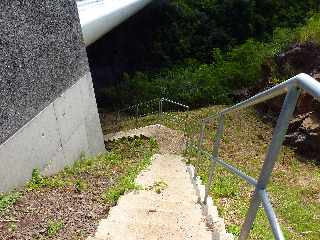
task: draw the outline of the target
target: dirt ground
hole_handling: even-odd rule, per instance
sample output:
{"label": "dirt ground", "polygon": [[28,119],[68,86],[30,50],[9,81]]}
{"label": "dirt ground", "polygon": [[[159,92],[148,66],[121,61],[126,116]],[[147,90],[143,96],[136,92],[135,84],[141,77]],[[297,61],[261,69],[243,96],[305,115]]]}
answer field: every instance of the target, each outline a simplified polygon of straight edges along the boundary
{"label": "dirt ground", "polygon": [[[79,194],[73,187],[55,189],[47,188],[25,192],[13,207],[4,212],[0,216],[0,239],[5,240],[54,239],[84,239],[89,234],[94,232],[99,220],[107,215],[110,207],[112,207],[98,200],[103,191],[108,187],[109,183],[105,178],[100,177],[84,176],[86,180],[90,185],[90,190]],[[47,235],[48,221],[62,221],[63,227],[56,236],[50,238]]]}
{"label": "dirt ground", "polygon": [[[113,184],[112,180],[102,176],[97,176],[89,174],[84,174],[79,177],[84,179],[91,188],[80,193],[76,191],[74,186],[59,188],[55,189],[49,188],[41,188],[37,190],[28,191],[24,190],[21,191],[23,195],[14,205],[0,214],[0,240],[20,240],[43,239],[68,239],[72,240],[81,239],[86,239],[87,236],[94,234],[96,230],[99,220],[107,217],[109,210],[111,206],[101,201],[100,196],[105,190]],[[125,132],[119,132],[111,136],[105,135],[105,141],[113,140],[125,137],[130,137],[142,135],[146,137],[154,137],[159,145],[160,153],[181,153],[184,146],[183,133],[171,129],[161,125],[153,125],[142,128],[130,130]],[[53,236],[48,236],[48,225],[50,221],[60,222],[64,225],[59,232]]]}
{"label": "dirt ground", "polygon": [[165,126],[158,124],[154,124],[156,125],[151,125],[127,131],[122,131],[105,135],[105,141],[110,141],[122,138],[123,137],[131,137],[138,136],[142,135],[146,137],[154,137],[159,145],[161,154],[169,153],[176,154],[180,154],[183,150],[185,145],[183,133],[169,128]]}

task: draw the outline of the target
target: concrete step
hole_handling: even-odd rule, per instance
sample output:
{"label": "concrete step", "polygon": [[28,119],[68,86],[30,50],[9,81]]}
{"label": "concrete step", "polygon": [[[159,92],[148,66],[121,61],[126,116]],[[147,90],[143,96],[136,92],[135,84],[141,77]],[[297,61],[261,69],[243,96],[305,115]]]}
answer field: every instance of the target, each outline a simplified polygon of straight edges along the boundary
{"label": "concrete step", "polygon": [[[195,192],[191,191],[177,191],[175,192],[163,190],[159,194],[157,193],[153,190],[141,190],[136,192],[128,193],[129,194],[128,198],[133,200],[134,199],[140,200],[144,202],[151,200],[160,201],[164,201],[179,202],[179,203],[183,202],[187,204],[197,204],[199,200],[199,199]],[[119,201],[123,200],[122,199],[121,197]]]}
{"label": "concrete step", "polygon": [[[167,210],[174,209],[185,209],[194,208],[197,204],[197,198],[195,195],[193,198],[193,202],[191,198],[183,199],[170,199],[169,197],[159,196],[161,195],[151,191],[139,191],[139,194],[137,194],[132,192],[127,194],[125,198],[120,198],[117,205],[120,206],[131,208],[133,206],[137,207],[154,208],[169,209]],[[199,203],[198,205],[199,208],[201,207]]]}
{"label": "concrete step", "polygon": [[[127,193],[119,199],[118,204],[110,210],[108,218],[101,221],[96,234],[91,240],[144,240],[189,240],[193,239],[228,240],[232,239],[232,235],[226,233],[225,228],[224,220],[218,216],[218,212],[210,196],[207,200],[207,205],[203,204],[205,192],[205,188],[200,179],[194,176],[195,172],[193,166],[186,166],[181,156],[169,154],[159,155],[159,154],[154,155],[152,165],[137,177],[136,182],[149,190],[141,190]],[[155,189],[149,188],[158,182],[162,182],[166,184],[160,192],[156,194]]]}
{"label": "concrete step", "polygon": [[207,230],[207,228],[186,225],[186,226],[171,225],[166,223],[161,224],[145,223],[131,224],[133,223],[122,223],[110,221],[100,222],[101,229],[100,226],[95,237],[96,240],[189,240],[193,239],[198,240],[220,240],[220,236]]}
{"label": "concrete step", "polygon": [[202,214],[201,209],[194,208],[187,211],[182,209],[176,209],[176,211],[170,210],[158,209],[154,211],[154,209],[138,208],[127,208],[123,209],[123,208],[116,207],[116,208],[111,209],[108,219],[111,221],[118,221],[124,223],[138,223],[159,224],[163,224],[163,223],[175,225],[178,224],[186,224],[192,226],[201,226],[201,225],[205,227],[205,219]]}
{"label": "concrete step", "polygon": [[189,209],[200,209],[203,215],[207,217],[207,219],[211,222],[218,217],[218,212],[217,207],[212,204],[212,199],[208,199],[208,205],[201,204],[198,200],[198,197],[194,196],[191,200],[190,196],[183,198],[179,199],[175,198],[176,199],[171,199],[167,196],[160,196],[157,193],[148,191],[140,191],[139,194],[132,192],[127,194],[125,198],[120,198],[118,202],[118,207],[121,207],[123,209],[127,209],[136,207],[137,208],[143,208],[150,210],[155,210],[159,209],[166,210],[178,210],[176,211],[182,210],[186,211]]}

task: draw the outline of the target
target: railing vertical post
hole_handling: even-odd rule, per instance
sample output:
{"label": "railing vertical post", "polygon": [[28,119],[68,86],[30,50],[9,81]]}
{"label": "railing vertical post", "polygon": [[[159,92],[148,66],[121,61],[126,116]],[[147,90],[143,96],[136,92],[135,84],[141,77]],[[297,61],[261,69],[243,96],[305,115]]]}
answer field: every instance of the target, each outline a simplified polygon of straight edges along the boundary
{"label": "railing vertical post", "polygon": [[[289,123],[291,119],[296,106],[297,101],[300,94],[300,90],[297,86],[292,86],[289,90],[287,94],[280,113],[273,135],[271,144],[270,144],[258,181],[254,194],[253,194],[248,212],[240,233],[239,240],[243,240],[247,239],[256,216],[261,200],[259,195],[259,191],[265,189],[268,183],[276,161],[285,137],[288,127]],[[284,239],[282,232],[276,239]]]}
{"label": "railing vertical post", "polygon": [[162,114],[163,108],[162,110],[163,105],[162,107],[163,98],[161,98],[159,102],[159,116],[162,116]]}
{"label": "railing vertical post", "polygon": [[137,104],[136,107],[136,118],[138,118],[139,114],[139,104]]}
{"label": "railing vertical post", "polygon": [[207,122],[203,121],[201,127],[201,129],[198,142],[198,157],[200,160],[202,148],[204,137],[206,125],[206,123]]}
{"label": "railing vertical post", "polygon": [[223,114],[220,114],[219,123],[219,125],[215,136],[215,140],[213,148],[211,163],[211,165],[208,182],[206,186],[204,200],[203,204],[204,203],[206,205],[209,192],[212,182],[212,180],[214,172],[216,165],[217,162],[216,161],[218,157],[221,140],[222,137],[224,132],[224,124],[225,118]]}
{"label": "railing vertical post", "polygon": [[[199,160],[200,160],[202,153],[202,147],[204,136],[205,129],[206,125],[206,122],[203,121],[201,127],[201,129],[198,142],[198,152],[197,156]],[[197,177],[197,170],[195,167],[194,174],[194,179],[198,178]]]}
{"label": "railing vertical post", "polygon": [[189,116],[189,106],[188,108],[187,106],[186,111],[184,126],[184,132],[185,146],[185,150],[189,149],[188,148],[189,141],[187,131],[187,127]]}
{"label": "railing vertical post", "polygon": [[119,123],[120,121],[120,111],[118,111],[117,114],[116,118],[116,122]]}

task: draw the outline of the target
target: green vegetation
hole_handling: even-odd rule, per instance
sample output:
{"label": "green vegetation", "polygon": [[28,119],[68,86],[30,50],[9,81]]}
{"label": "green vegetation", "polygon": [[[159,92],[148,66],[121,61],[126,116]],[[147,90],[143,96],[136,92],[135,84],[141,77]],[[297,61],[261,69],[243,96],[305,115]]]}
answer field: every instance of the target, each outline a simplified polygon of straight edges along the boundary
{"label": "green vegetation", "polygon": [[74,185],[76,192],[80,193],[84,191],[88,188],[88,185],[85,180],[81,179],[78,179],[75,181],[75,185]]}
{"label": "green vegetation", "polygon": [[53,237],[53,236],[57,235],[58,232],[63,228],[64,224],[65,223],[61,220],[49,220],[47,224],[47,234],[49,237]]}
{"label": "green vegetation", "polygon": [[[31,180],[27,183],[26,191],[32,191],[41,188],[54,188],[73,187],[75,191],[79,193],[88,190],[89,184],[81,174],[88,173],[98,175],[112,176],[111,172],[114,167],[121,175],[112,187],[107,189],[102,195],[102,199],[109,203],[113,203],[117,201],[118,197],[127,191],[138,188],[137,187],[134,182],[134,180],[138,173],[149,164],[152,154],[158,149],[158,145],[155,139],[152,138],[148,139],[148,143],[145,147],[145,140],[141,138],[136,138],[132,139],[123,139],[113,143],[114,146],[111,151],[95,158],[87,158],[83,156],[71,166],[65,168],[65,170],[51,177],[46,177],[41,175],[39,169],[34,169],[33,171]],[[142,158],[142,160],[135,163],[138,158]]]}
{"label": "green vegetation", "polygon": [[[26,187],[19,192],[14,192],[0,195],[0,216],[5,220],[1,228],[1,237],[9,237],[13,239],[18,239],[22,236],[31,233],[33,239],[83,239],[87,237],[92,228],[92,222],[97,221],[104,217],[107,213],[110,207],[115,204],[120,196],[126,192],[132,190],[140,188],[133,182],[137,175],[150,163],[152,155],[158,151],[158,145],[155,139],[142,137],[136,137],[132,138],[123,138],[106,144],[106,152],[95,157],[86,157],[83,153],[80,159],[60,172],[52,176],[46,176],[42,175],[39,169],[34,169],[30,180]],[[20,204],[15,204],[18,199]],[[38,206],[34,212],[34,206]],[[25,220],[30,218],[30,222]]]}
{"label": "green vegetation", "polygon": [[144,46],[139,46],[139,50],[145,48],[149,51],[141,51],[148,55],[141,59],[148,60],[148,65],[151,60],[153,66],[169,67],[189,58],[193,58],[202,63],[210,63],[212,60],[211,49],[218,48],[223,50],[229,50],[236,46],[240,45],[250,38],[264,41],[272,38],[273,31],[277,28],[292,28],[297,27],[304,23],[313,13],[319,10],[319,2],[316,0],[308,0],[304,1],[292,0],[265,1],[253,0],[247,1],[231,0],[227,1],[215,0],[173,0],[169,1],[161,1],[154,3],[154,7],[144,13],[147,15],[148,22],[144,21],[144,26],[141,33],[144,36],[150,32],[151,36],[147,36],[147,42],[143,42]]}
{"label": "green vegetation", "polygon": [[[287,239],[296,239],[317,240],[320,236],[319,226],[320,210],[319,197],[320,175],[319,167],[315,161],[305,159],[295,153],[294,149],[284,146],[277,161],[268,189],[275,210]],[[226,128],[221,147],[220,156],[227,161],[253,177],[258,178],[272,134],[273,126],[265,122],[257,115],[255,110],[251,109],[228,115],[226,121]],[[220,215],[225,219],[228,230],[238,236],[247,212],[253,188],[236,176],[219,166],[215,171],[214,180],[210,193],[218,207]],[[215,106],[191,111],[188,116],[195,122],[189,122],[188,133],[189,137],[194,137],[194,141],[197,141],[200,127],[198,120],[211,115],[215,115],[226,106]],[[260,209],[249,239],[272,239],[273,235],[264,211]],[[187,152],[188,161],[196,167],[202,180],[206,183],[208,179],[208,171],[210,167],[210,161],[203,156],[199,160],[198,153],[190,147]],[[217,123],[214,119],[207,126],[204,146],[209,153],[212,149],[213,139]],[[135,125],[142,126],[160,122],[155,116],[147,116],[137,121],[129,120],[121,126],[125,129]],[[183,125],[178,123],[168,121],[169,117],[161,122],[167,121],[172,128],[183,130]],[[184,113],[174,113],[178,116]]]}
{"label": "green vegetation", "polygon": [[22,193],[18,192],[12,192],[8,193],[0,194],[0,214],[15,203],[22,195]]}
{"label": "green vegetation", "polygon": [[320,29],[319,18],[320,18],[319,14],[317,14],[310,18],[306,25],[305,25],[300,28],[298,28],[298,41],[301,42],[305,42],[309,41],[314,42],[318,44],[320,44]]}
{"label": "green vegetation", "polygon": [[246,40],[241,44],[222,52],[219,48],[210,48],[210,63],[205,63],[197,59],[187,58],[181,63],[169,68],[163,69],[157,72],[138,72],[131,76],[125,74],[122,82],[119,86],[109,87],[104,93],[111,101],[123,104],[130,104],[144,101],[163,96],[178,100],[193,107],[205,106],[211,104],[228,104],[234,101],[233,97],[236,90],[253,87],[263,76],[262,66],[267,62],[271,68],[273,81],[276,83],[288,78],[290,76],[279,76],[272,67],[275,63],[273,58],[277,55],[291,44],[298,42],[303,43],[310,41],[320,45],[320,14],[314,14],[306,23],[305,25],[294,28],[278,28],[274,30],[272,35],[267,40],[262,41],[251,38]]}
{"label": "green vegetation", "polygon": [[[121,177],[121,178],[116,185],[111,188],[106,190],[103,194],[102,196],[103,200],[110,204],[115,204],[119,197],[125,193],[126,192],[132,190],[137,190],[141,188],[141,187],[136,184],[135,181],[136,176],[147,166],[151,163],[151,159],[152,153],[151,151],[146,153],[143,160],[138,164],[133,166],[129,166],[125,176]],[[149,145],[154,144],[154,141]]]}
{"label": "green vegetation", "polygon": [[168,187],[167,183],[161,180],[159,181],[154,182],[154,184],[148,188],[148,190],[152,190],[159,194]]}
{"label": "green vegetation", "polygon": [[[320,178],[318,166],[303,159],[288,147],[283,147],[277,163],[274,170],[272,180],[269,185],[268,189],[274,206],[282,227],[287,239],[319,239],[320,234],[318,226],[319,222],[320,210],[319,199],[315,196],[320,182]],[[271,138],[272,130],[272,126],[263,122],[252,109],[240,113],[228,116],[220,156],[227,161],[257,179]],[[220,212],[225,219],[229,230],[234,233],[238,233],[245,218],[253,188],[245,183],[245,182],[222,167],[218,167],[215,173],[215,177],[210,192],[219,208]],[[260,209],[253,229],[251,233],[251,239],[271,239],[273,236],[267,219],[262,209]],[[210,164],[210,160],[204,157],[197,159],[195,153],[190,152],[191,162],[197,167],[199,175],[206,183],[208,179],[208,171]],[[214,132],[216,128],[216,123],[214,122],[208,127],[204,145],[208,152],[211,151]],[[212,113],[216,112],[218,108],[211,108]],[[197,113],[201,115],[201,110]]]}

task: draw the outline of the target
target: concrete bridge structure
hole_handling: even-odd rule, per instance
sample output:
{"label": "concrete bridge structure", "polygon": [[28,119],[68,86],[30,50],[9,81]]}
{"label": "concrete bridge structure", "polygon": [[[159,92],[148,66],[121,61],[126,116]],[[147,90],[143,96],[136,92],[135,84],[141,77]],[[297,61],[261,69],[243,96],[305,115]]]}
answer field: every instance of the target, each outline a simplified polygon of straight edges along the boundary
{"label": "concrete bridge structure", "polygon": [[33,169],[40,169],[43,174],[49,175],[55,173],[76,160],[83,154],[90,156],[98,154],[105,150],[92,81],[85,48],[99,38],[144,7],[151,0],[99,0],[81,1],[77,3],[73,0],[1,0],[0,5],[0,150],[0,193],[20,186],[30,179]]}

